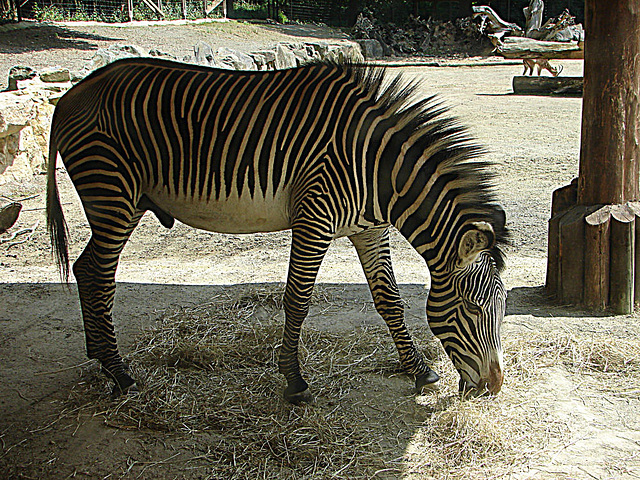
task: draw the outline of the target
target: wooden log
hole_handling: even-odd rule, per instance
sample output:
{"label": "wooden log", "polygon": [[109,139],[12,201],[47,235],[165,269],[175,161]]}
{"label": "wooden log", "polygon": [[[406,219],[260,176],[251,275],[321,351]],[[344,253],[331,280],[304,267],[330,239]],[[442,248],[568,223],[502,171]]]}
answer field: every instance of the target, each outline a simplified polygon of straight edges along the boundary
{"label": "wooden log", "polygon": [[640,202],[628,202],[627,204],[635,216],[635,230],[634,235],[635,245],[634,268],[634,304],[640,304]]}
{"label": "wooden log", "polygon": [[587,0],[585,13],[586,27],[586,55],[584,65],[584,95],[582,119],[580,165],[579,203],[587,205],[602,204],[618,204],[639,200],[639,175],[640,143],[637,138],[640,127],[640,61],[640,11],[635,0],[611,0],[607,2]]}
{"label": "wooden log", "polygon": [[584,294],[584,305],[590,308],[598,310],[605,310],[609,302],[609,272],[610,250],[610,230],[611,206],[595,206],[589,209],[593,211],[585,217],[585,249],[584,254],[585,260]]}
{"label": "wooden log", "polygon": [[634,303],[635,281],[634,277],[635,271],[635,215],[628,205],[611,205],[610,260],[610,294],[609,299],[611,311],[618,314],[629,314],[633,312]]}
{"label": "wooden log", "polygon": [[587,211],[587,207],[581,206],[575,206],[564,215],[559,224],[559,292],[558,298],[563,302],[578,305],[582,303],[583,297],[584,269],[585,218]]}
{"label": "wooden log", "polygon": [[559,234],[560,230],[559,226],[562,218],[566,212],[563,212],[552,217],[548,222],[548,248],[547,263],[546,280],[545,284],[547,293],[552,296],[557,297],[559,296],[560,273],[560,245]]}
{"label": "wooden log", "polygon": [[555,190],[552,195],[552,204],[551,217],[553,217],[561,212],[565,211],[576,205],[577,201],[577,189],[578,179],[574,178],[570,184]]}
{"label": "wooden log", "polygon": [[582,77],[567,77],[535,76],[514,76],[512,84],[514,93],[520,95],[574,95],[581,96],[583,91],[583,81]]}
{"label": "wooden log", "polygon": [[531,58],[562,59],[580,59],[584,58],[584,51],[581,44],[577,41],[567,42],[556,42],[542,41],[524,37],[505,37],[496,44],[496,52],[506,58],[518,59]]}
{"label": "wooden log", "polygon": [[548,249],[546,279],[545,285],[548,294],[557,297],[559,294],[558,287],[560,280],[559,274],[560,268],[559,252],[560,244],[559,234],[560,230],[559,227],[561,219],[568,210],[575,206],[577,198],[577,177],[570,184],[555,190],[552,196],[551,218],[548,223]]}

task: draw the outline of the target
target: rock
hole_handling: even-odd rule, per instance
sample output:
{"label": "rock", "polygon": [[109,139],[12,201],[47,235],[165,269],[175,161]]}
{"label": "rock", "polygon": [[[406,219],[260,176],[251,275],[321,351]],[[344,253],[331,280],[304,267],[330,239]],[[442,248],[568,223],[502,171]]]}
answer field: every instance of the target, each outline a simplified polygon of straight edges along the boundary
{"label": "rock", "polygon": [[340,63],[348,62],[355,63],[364,63],[364,58],[357,42],[352,44],[346,44],[330,46],[330,48],[325,58],[332,61]]}
{"label": "rock", "polygon": [[105,66],[114,61],[123,58],[130,58],[144,56],[147,54],[139,47],[132,45],[125,45],[115,44],[110,46],[106,49],[100,48],[92,58],[86,69],[92,71]]}
{"label": "rock", "polygon": [[[249,55],[258,55],[264,58],[264,63],[267,70],[271,70],[275,69],[275,61],[276,55],[275,50],[260,50]],[[254,61],[256,61],[255,59],[254,57]]]}
{"label": "rock", "polygon": [[257,53],[251,53],[247,54],[252,58],[253,61],[256,66],[257,70],[266,70],[268,69],[266,59],[264,55]]}
{"label": "rock", "polygon": [[57,66],[57,67],[48,68],[40,72],[39,77],[43,82],[52,83],[60,83],[69,82],[71,79],[71,75],[68,69]]}
{"label": "rock", "polygon": [[310,42],[305,44],[307,48],[311,48],[315,52],[313,56],[322,59],[326,56],[329,50],[329,45],[325,43],[320,43]]}
{"label": "rock", "polygon": [[19,95],[4,93],[0,95],[0,138],[7,137],[17,133],[28,125],[30,120],[34,119],[36,103],[29,95]]}
{"label": "rock", "polygon": [[198,44],[194,46],[194,51],[195,63],[198,64],[208,66],[216,66],[215,57],[214,52],[211,46],[203,42],[199,42]]}
{"label": "rock", "polygon": [[14,66],[9,70],[8,82],[8,86],[7,91],[14,91],[18,89],[17,82],[31,79],[35,77],[37,73],[33,68],[26,66]]}
{"label": "rock", "polygon": [[360,39],[355,41],[360,45],[363,55],[365,59],[379,59],[384,57],[385,53],[381,43],[375,39]]}
{"label": "rock", "polygon": [[286,44],[278,43],[275,50],[275,68],[281,70],[279,69],[284,69],[293,68],[297,66],[297,62],[296,57]]}
{"label": "rock", "polygon": [[17,220],[22,207],[20,203],[14,202],[0,207],[0,234],[5,232],[14,225]]}
{"label": "rock", "polygon": [[227,65],[236,70],[257,70],[257,66],[252,57],[244,53],[224,47],[218,48],[217,54],[218,64]]}
{"label": "rock", "polygon": [[76,71],[70,71],[70,80],[73,84],[77,83],[86,77],[90,72],[89,70],[83,69],[84,70]]}
{"label": "rock", "polygon": [[148,55],[153,57],[162,58],[170,60],[177,60],[177,57],[169,53],[161,51],[157,49],[153,49],[149,50]]}
{"label": "rock", "polygon": [[48,140],[51,120],[55,106],[50,103],[50,98],[62,94],[71,84],[51,84],[43,83],[38,77],[31,80],[26,80],[21,83],[19,92],[0,92],[0,185],[10,180],[22,181],[38,173],[45,171],[45,161],[48,150]]}

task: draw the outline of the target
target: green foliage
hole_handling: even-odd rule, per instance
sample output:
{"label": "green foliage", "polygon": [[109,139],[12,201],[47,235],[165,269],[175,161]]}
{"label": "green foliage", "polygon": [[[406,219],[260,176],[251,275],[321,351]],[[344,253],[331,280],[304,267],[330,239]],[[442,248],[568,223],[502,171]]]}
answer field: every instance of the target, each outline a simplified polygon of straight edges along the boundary
{"label": "green foliage", "polygon": [[65,18],[63,10],[58,8],[55,6],[41,6],[36,4],[33,9],[34,15],[36,19],[41,22],[52,21],[61,21],[65,20]]}
{"label": "green foliage", "polygon": [[266,6],[266,2],[257,3],[245,0],[241,0],[233,3],[234,12],[233,17],[237,19],[245,20],[246,19],[266,19],[268,15]]}

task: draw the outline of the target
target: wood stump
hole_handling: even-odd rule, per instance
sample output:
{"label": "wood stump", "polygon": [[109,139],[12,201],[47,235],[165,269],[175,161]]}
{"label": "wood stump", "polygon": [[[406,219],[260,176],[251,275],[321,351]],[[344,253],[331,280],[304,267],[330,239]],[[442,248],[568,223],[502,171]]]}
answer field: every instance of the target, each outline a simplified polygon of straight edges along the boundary
{"label": "wood stump", "polygon": [[613,313],[632,313],[635,303],[640,303],[640,248],[636,249],[636,244],[640,245],[640,202],[629,202],[613,205],[577,205],[577,178],[572,184],[555,191],[552,204],[552,216],[549,222],[549,237],[546,287],[549,293],[553,295],[562,303],[581,305],[591,309],[600,310],[610,309]]}

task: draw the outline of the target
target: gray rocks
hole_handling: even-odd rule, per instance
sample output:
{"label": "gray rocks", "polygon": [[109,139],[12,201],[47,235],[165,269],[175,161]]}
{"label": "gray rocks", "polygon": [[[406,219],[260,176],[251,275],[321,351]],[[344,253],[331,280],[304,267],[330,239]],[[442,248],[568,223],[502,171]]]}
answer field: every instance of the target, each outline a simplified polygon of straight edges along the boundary
{"label": "gray rocks", "polygon": [[293,68],[297,66],[298,64],[296,60],[296,57],[290,49],[284,44],[279,43],[276,47],[275,52],[275,68],[279,70],[282,69]]}
{"label": "gray rocks", "polygon": [[215,58],[213,50],[211,46],[203,42],[199,42],[194,48],[195,63],[200,65],[211,66],[216,66]]}
{"label": "gray rocks", "polygon": [[40,79],[44,82],[51,83],[60,83],[69,82],[71,79],[71,75],[69,69],[60,67],[49,68],[42,70],[39,74]]}
{"label": "gray rocks", "polygon": [[258,69],[252,57],[239,51],[223,47],[220,47],[217,52],[218,64],[224,68],[228,68],[238,70],[256,70]]}
{"label": "gray rocks", "polygon": [[33,68],[26,66],[15,66],[10,69],[8,79],[8,86],[7,91],[14,91],[18,89],[17,82],[34,78],[37,74]]}
{"label": "gray rocks", "polygon": [[374,39],[360,39],[355,41],[360,45],[363,55],[365,59],[379,59],[385,56],[384,50],[382,44],[378,40]]}

